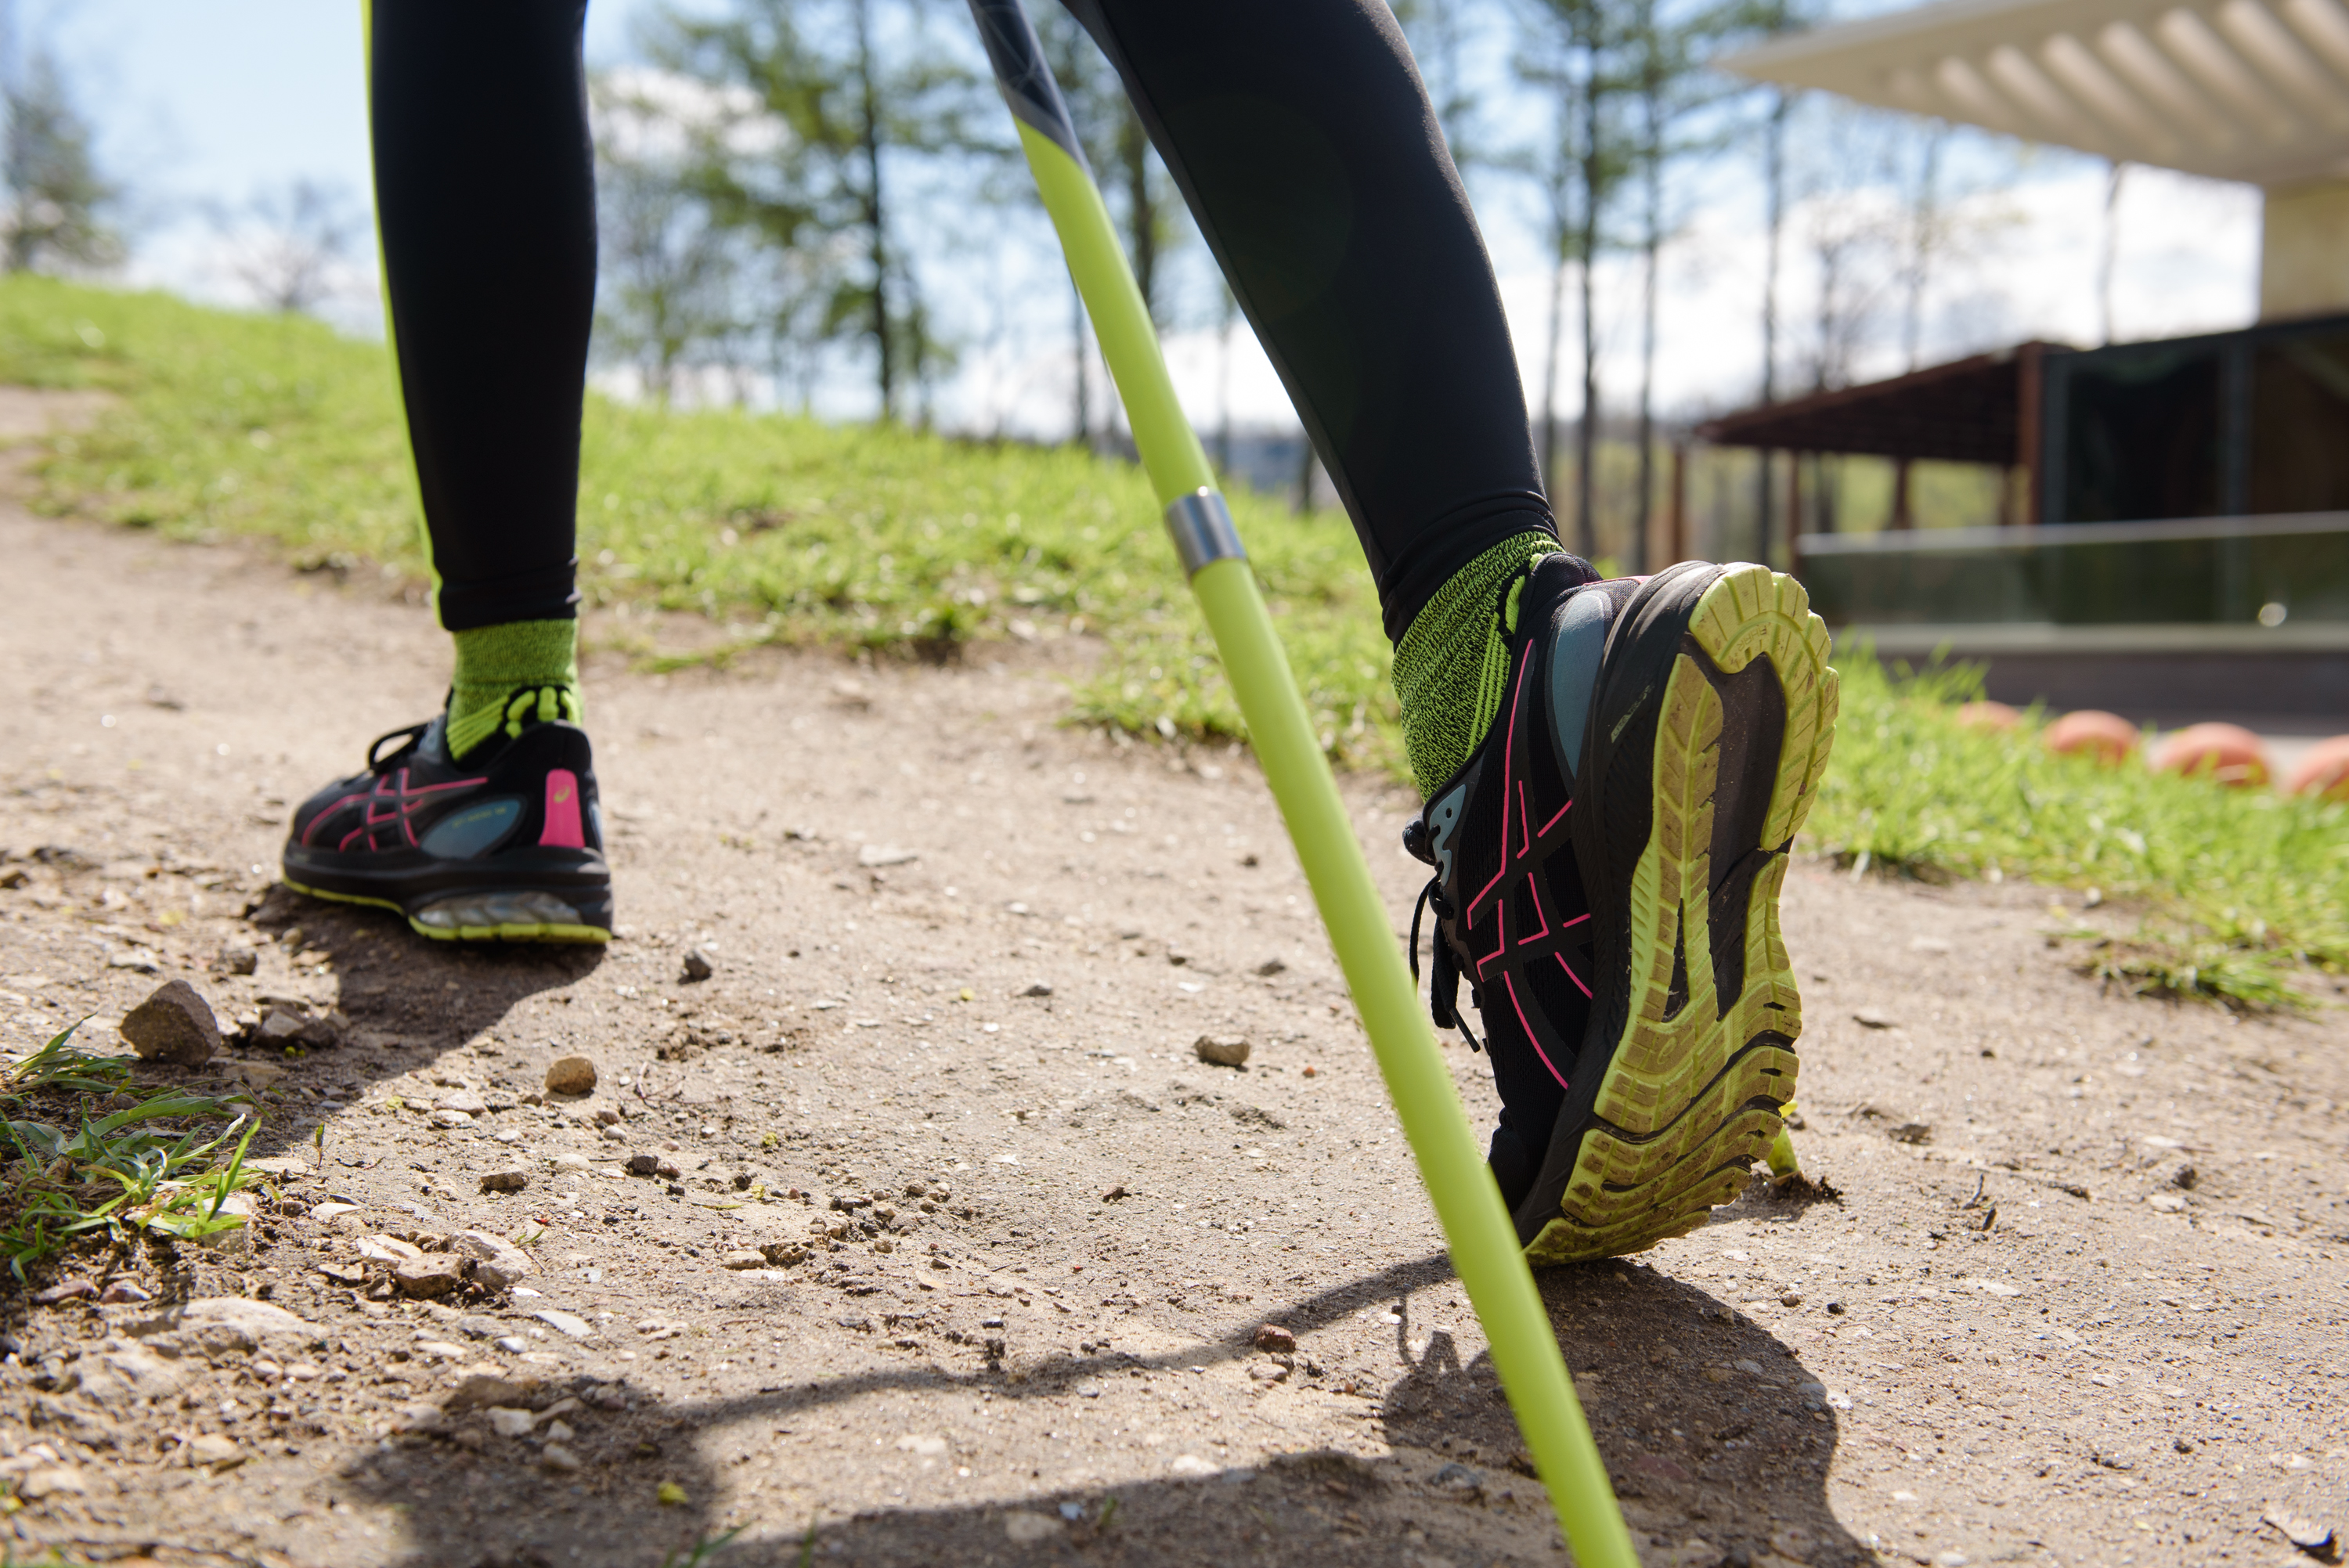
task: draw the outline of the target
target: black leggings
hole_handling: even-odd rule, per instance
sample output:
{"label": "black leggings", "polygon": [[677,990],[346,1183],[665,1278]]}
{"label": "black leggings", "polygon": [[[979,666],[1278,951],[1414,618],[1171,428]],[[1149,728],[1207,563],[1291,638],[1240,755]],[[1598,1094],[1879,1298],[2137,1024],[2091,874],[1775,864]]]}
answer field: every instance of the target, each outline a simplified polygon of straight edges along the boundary
{"label": "black leggings", "polygon": [[[1114,63],[1295,406],[1352,520],[1376,580],[1387,634],[1399,640],[1422,604],[1463,564],[1513,533],[1552,531],[1499,294],[1469,206],[1398,26],[1381,0],[1077,0],[1071,7]],[[447,627],[572,615],[579,413],[594,285],[594,187],[579,45],[585,0],[389,0],[374,7],[372,92],[378,201],[394,332]]]}

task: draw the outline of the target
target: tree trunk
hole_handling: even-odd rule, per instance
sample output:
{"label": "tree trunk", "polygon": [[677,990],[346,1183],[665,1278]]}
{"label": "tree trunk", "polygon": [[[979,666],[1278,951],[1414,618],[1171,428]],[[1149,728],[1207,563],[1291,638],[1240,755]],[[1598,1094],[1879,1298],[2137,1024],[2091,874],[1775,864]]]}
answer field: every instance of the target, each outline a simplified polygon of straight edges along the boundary
{"label": "tree trunk", "polygon": [[1129,249],[1138,290],[1154,324],[1161,323],[1160,304],[1154,291],[1157,212],[1149,178],[1148,159],[1150,144],[1142,122],[1128,104],[1119,131],[1119,154],[1128,190]]}
{"label": "tree trunk", "polygon": [[886,234],[881,154],[881,113],[870,35],[869,0],[854,0],[854,13],[859,97],[860,142],[865,166],[863,213],[868,231],[868,263],[873,269],[870,328],[875,339],[881,420],[885,423],[894,418],[895,399],[892,313],[888,302],[889,255]]}
{"label": "tree trunk", "polygon": [[1641,154],[1644,196],[1641,364],[1637,418],[1638,457],[1633,529],[1629,558],[1630,573],[1638,575],[1648,572],[1650,535],[1652,519],[1653,460],[1653,398],[1659,260],[1661,240],[1661,178],[1663,155],[1659,99],[1661,88],[1657,59],[1653,0],[1643,0],[1640,16],[1644,53],[1641,90],[1643,145]]}
{"label": "tree trunk", "polygon": [[1087,316],[1081,294],[1071,274],[1071,318],[1074,378],[1074,397],[1072,443],[1081,448],[1090,448],[1090,368],[1087,341]]}
{"label": "tree trunk", "polygon": [[1599,209],[1602,194],[1599,102],[1600,59],[1596,38],[1586,41],[1588,69],[1583,100],[1582,192],[1579,295],[1582,356],[1582,408],[1578,432],[1578,470],[1576,478],[1576,535],[1578,551],[1587,561],[1597,557],[1594,485],[1599,415],[1599,397],[1593,272],[1599,240]]}
{"label": "tree trunk", "polygon": [[1556,511],[1558,488],[1555,469],[1557,454],[1557,403],[1564,306],[1565,280],[1568,268],[1568,238],[1562,212],[1558,214],[1556,252],[1549,294],[1547,333],[1547,353],[1539,461],[1545,490]]}
{"label": "tree trunk", "polygon": [[1230,393],[1231,339],[1237,314],[1236,297],[1226,283],[1222,291],[1222,309],[1218,330],[1217,387],[1218,418],[1216,462],[1218,472],[1227,482],[1232,460],[1233,423]]}
{"label": "tree trunk", "polygon": [[[1776,309],[1784,213],[1784,140],[1790,99],[1782,90],[1775,95],[1765,131],[1764,158],[1766,252],[1762,316],[1762,358],[1761,401],[1765,405],[1775,401],[1777,324]],[[1756,555],[1762,563],[1768,564],[1773,546],[1773,459],[1766,448],[1759,455],[1756,497],[1757,527]]]}

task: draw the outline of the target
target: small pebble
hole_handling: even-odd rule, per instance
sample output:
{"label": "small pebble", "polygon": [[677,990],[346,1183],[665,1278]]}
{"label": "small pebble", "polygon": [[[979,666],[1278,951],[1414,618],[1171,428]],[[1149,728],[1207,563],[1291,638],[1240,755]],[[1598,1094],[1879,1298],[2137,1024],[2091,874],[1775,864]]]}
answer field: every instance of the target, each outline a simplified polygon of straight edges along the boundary
{"label": "small pebble", "polygon": [[142,1303],[151,1299],[150,1294],[129,1280],[116,1280],[105,1287],[98,1299],[103,1304],[129,1304]]}
{"label": "small pebble", "polygon": [[1779,1298],[1781,1305],[1789,1308],[1800,1307],[1805,1298],[1800,1291],[1791,1289],[1782,1293]]}
{"label": "small pebble", "polygon": [[594,1063],[586,1057],[574,1055],[557,1058],[547,1069],[544,1083],[548,1093],[578,1096],[593,1093],[597,1084],[597,1072]]}
{"label": "small pebble", "polygon": [[520,1192],[528,1186],[529,1179],[527,1171],[521,1169],[510,1168],[482,1174],[478,1180],[481,1191],[508,1193]]}
{"label": "small pebble", "polygon": [[1195,1050],[1198,1059],[1208,1064],[1237,1068],[1243,1066],[1248,1058],[1251,1049],[1249,1041],[1244,1037],[1233,1035],[1202,1035],[1195,1041]]}
{"label": "small pebble", "polygon": [[618,1126],[605,1126],[601,1131],[601,1137],[607,1141],[624,1143],[627,1141],[628,1136],[625,1128]]}
{"label": "small pebble", "polygon": [[1294,1332],[1284,1326],[1268,1323],[1261,1326],[1255,1331],[1254,1343],[1257,1349],[1277,1353],[1294,1352],[1297,1343]]}
{"label": "small pebble", "polygon": [[1024,996],[1036,998],[1050,997],[1053,993],[1053,987],[1050,983],[1039,980],[1030,984],[1019,994]]}
{"label": "small pebble", "polygon": [[714,965],[705,952],[698,948],[689,948],[682,954],[680,977],[683,982],[693,983],[708,980],[714,973]]}
{"label": "small pebble", "polygon": [[759,1269],[767,1266],[767,1259],[761,1251],[747,1248],[726,1252],[719,1260],[723,1267],[733,1270]]}

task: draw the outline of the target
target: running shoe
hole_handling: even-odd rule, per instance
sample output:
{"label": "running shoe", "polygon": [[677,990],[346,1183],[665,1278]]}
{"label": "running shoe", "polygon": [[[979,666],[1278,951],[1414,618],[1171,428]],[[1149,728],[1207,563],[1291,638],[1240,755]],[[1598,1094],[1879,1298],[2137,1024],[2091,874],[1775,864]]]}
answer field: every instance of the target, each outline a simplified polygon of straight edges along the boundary
{"label": "running shoe", "polygon": [[1439,1025],[1459,1026],[1455,985],[1464,977],[1485,1024],[1504,1110],[1490,1160],[1529,1260],[1545,1264],[1629,1253],[1694,1228],[1713,1206],[1735,1198],[1776,1137],[1795,1090],[1801,1004],[1779,930],[1777,902],[1788,850],[1810,807],[1831,748],[1837,692],[1826,633],[1798,582],[1757,564],[1682,563],[1651,578],[1591,582],[1578,560],[1541,557],[1501,601],[1510,659],[1502,707],[1483,743],[1405,830],[1406,846],[1435,870],[1422,903],[1438,915],[1431,1007]]}
{"label": "running shoe", "polygon": [[447,755],[442,717],[379,738],[368,749],[367,770],[324,788],[296,810],[282,861],[285,885],[313,897],[394,909],[420,934],[440,940],[604,943],[611,939],[612,895],[589,740],[575,724],[549,719],[495,733],[457,763]]}

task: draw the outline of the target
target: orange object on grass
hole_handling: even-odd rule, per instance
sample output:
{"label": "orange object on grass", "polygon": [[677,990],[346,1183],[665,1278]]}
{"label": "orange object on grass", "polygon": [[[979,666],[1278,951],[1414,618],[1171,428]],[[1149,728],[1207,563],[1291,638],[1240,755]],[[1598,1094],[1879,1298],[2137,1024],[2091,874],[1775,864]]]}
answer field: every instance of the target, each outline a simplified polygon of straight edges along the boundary
{"label": "orange object on grass", "polygon": [[2138,728],[2116,715],[2106,711],[2090,709],[2066,713],[2048,726],[2042,738],[2050,750],[2064,755],[2083,754],[2111,766],[2119,763],[2137,752],[2140,738]]}
{"label": "orange object on grass", "polygon": [[2154,764],[2160,770],[2207,778],[2233,788],[2266,784],[2270,776],[2263,748],[2257,736],[2240,727],[2223,723],[2205,723],[2189,726],[2168,736],[2163,742]]}
{"label": "orange object on grass", "polygon": [[2282,788],[2290,794],[2313,794],[2326,799],[2349,800],[2349,734],[2318,742],[2306,752],[2292,769]]}

